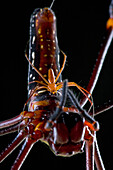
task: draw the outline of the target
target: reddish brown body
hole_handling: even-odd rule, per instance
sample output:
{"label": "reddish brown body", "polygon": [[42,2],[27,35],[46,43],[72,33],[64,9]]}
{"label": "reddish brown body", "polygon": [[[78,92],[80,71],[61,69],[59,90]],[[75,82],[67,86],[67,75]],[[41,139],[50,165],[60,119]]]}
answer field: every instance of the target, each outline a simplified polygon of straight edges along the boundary
{"label": "reddish brown body", "polygon": [[[29,59],[32,63],[40,72],[43,76],[45,78],[48,80],[48,71],[51,67],[53,69],[55,76],[57,76],[60,68],[59,63],[59,50],[57,37],[56,24],[56,18],[52,10],[48,9],[49,8],[45,8],[43,9],[36,9],[32,15],[31,17],[30,24],[30,42],[29,44],[30,48],[29,55]],[[28,83],[35,80],[42,81],[43,81],[41,77],[33,70],[31,66],[29,66],[28,79]],[[36,84],[33,84],[29,86],[29,90],[36,86]]]}
{"label": "reddish brown body", "polygon": [[[39,117],[32,122],[32,120],[30,124],[34,124],[34,121],[36,122],[36,126],[34,126],[34,130],[36,134],[40,133],[40,138],[43,138],[40,140],[46,141],[50,146],[56,155],[57,154],[67,156],[72,155],[78,152],[81,152],[83,145],[84,136],[85,132],[83,118],[79,115],[74,112],[74,113],[65,112],[56,120],[54,128],[49,132],[47,132],[44,128],[46,124],[46,123],[59,105],[60,100],[62,97],[62,93],[58,92],[54,94],[53,95],[48,92],[46,92],[42,90],[43,91],[39,91],[35,92],[31,98],[31,100],[29,106],[29,111],[36,112]],[[47,81],[48,79],[48,69],[52,69],[54,73],[54,76],[57,77],[59,69],[59,62],[58,64],[59,56],[59,50],[57,38],[56,27],[56,18],[52,10],[48,8],[43,8],[45,9],[36,9],[31,17],[30,23],[30,53],[29,58],[32,63],[40,72]],[[34,74],[35,76],[36,77],[32,76],[33,77],[37,80],[42,82],[42,78],[36,74],[34,70],[29,65],[29,76]],[[32,91],[34,84],[31,84],[30,87]],[[33,79],[31,79],[28,81],[33,81]],[[29,119],[28,122],[30,122]],[[61,77],[60,80],[61,82]]]}
{"label": "reddish brown body", "polygon": [[49,143],[51,147],[54,151],[56,155],[67,156],[71,156],[78,153],[83,151],[84,142],[83,141],[84,137],[84,133],[83,133],[85,129],[84,128],[83,120],[81,118],[78,114],[74,113],[62,113],[62,115],[61,115],[56,123],[56,125],[53,129],[53,133],[51,139],[50,137]]}
{"label": "reddish brown body", "polygon": [[[69,156],[71,156],[77,153],[82,151],[84,135],[85,133],[83,118],[81,118],[81,116],[76,113],[63,112],[59,118],[55,122],[54,128],[49,131],[49,132],[44,128],[46,124],[46,123],[54,112],[55,112],[56,108],[58,107],[61,96],[59,95],[53,95],[51,96],[48,92],[44,92],[44,93],[34,96],[31,100],[30,104],[30,108],[28,108],[32,111],[35,111],[35,114],[37,114],[38,118],[34,119],[35,117],[34,115],[33,120],[33,122],[32,122],[29,117],[27,121],[31,123],[29,124],[34,124],[34,120],[36,122],[36,126],[34,126],[34,129],[36,134],[40,133],[43,135],[39,137],[43,138],[40,140],[44,141],[49,144],[52,149],[56,155]],[[26,112],[24,115],[24,118],[26,118]],[[27,112],[27,116],[29,115]]]}
{"label": "reddish brown body", "polygon": [[[94,156],[95,158],[95,162],[98,169],[105,169],[99,152],[95,134],[99,129],[99,124],[95,120],[90,111],[88,112],[83,109],[83,107],[89,99],[92,106],[92,100],[90,100],[90,97],[97,81],[105,56],[105,51],[107,51],[112,39],[113,31],[113,26],[109,25],[108,29],[109,29],[108,35],[102,48],[100,53],[88,87],[89,92],[73,82],[68,82],[66,79],[63,83],[61,79],[61,74],[64,68],[66,60],[66,55],[62,52],[64,56],[64,61],[62,66],[60,70],[59,63],[59,51],[57,38],[56,33],[56,19],[54,14],[51,9],[47,8],[43,9],[36,9],[31,17],[30,24],[30,31],[29,54],[29,59],[26,53],[26,57],[29,62],[28,82],[29,84],[28,92],[29,98],[25,105],[29,104],[28,105],[28,111],[24,111],[18,116],[10,120],[6,121],[0,123],[0,134],[3,135],[13,132],[17,131],[19,132],[17,136],[11,144],[1,153],[0,158],[0,163],[24,140],[25,140],[24,144],[18,156],[11,169],[14,170],[20,168],[24,160],[32,147],[36,142],[40,140],[48,144],[56,155],[67,156],[71,156],[77,153],[82,152],[84,148],[84,144],[86,144],[86,166],[87,170],[94,170]],[[71,90],[68,89],[69,86],[74,86],[78,88],[84,95],[84,96],[79,103],[77,99]],[[70,107],[65,107],[67,98],[71,101]],[[106,110],[112,108],[112,105],[106,107]],[[104,108],[100,111],[103,112]],[[99,110],[95,115],[98,114]]]}
{"label": "reddish brown body", "polygon": [[[53,69],[55,76],[57,76],[58,72],[57,64],[58,56],[59,49],[58,48],[56,30],[56,18],[52,11],[47,8],[45,8],[37,14],[36,21],[36,34],[37,32],[36,39],[36,54],[39,53],[40,53],[40,60],[38,61],[39,63],[39,69],[42,74],[45,78],[48,78],[48,71],[50,68],[54,68]],[[40,81],[40,76],[39,79]]]}

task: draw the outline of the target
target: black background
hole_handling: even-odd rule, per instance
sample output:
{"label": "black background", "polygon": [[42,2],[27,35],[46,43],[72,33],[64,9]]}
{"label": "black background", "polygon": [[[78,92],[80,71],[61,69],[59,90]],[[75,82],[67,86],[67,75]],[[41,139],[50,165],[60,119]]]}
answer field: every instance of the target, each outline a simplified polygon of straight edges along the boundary
{"label": "black background", "polygon": [[[108,8],[111,0],[80,1],[56,0],[52,9],[54,10],[57,18],[57,30],[59,46],[68,56],[66,66],[63,72],[63,79],[68,78],[69,81],[73,81],[80,84],[84,89],[87,85],[90,77],[104,36],[106,31],[106,22],[109,16]],[[1,52],[0,65],[0,81],[1,79],[0,88],[1,94],[0,115],[0,119],[3,120],[11,118],[19,114],[22,110],[23,106],[27,99],[27,70],[28,64],[24,56],[24,52],[27,42],[29,39],[29,19],[31,14],[35,8],[41,8],[50,6],[52,0],[40,0],[36,1],[15,1],[9,4],[3,3],[1,4],[0,17],[0,26],[1,39],[0,37],[1,44],[0,48]],[[54,169],[52,168],[61,169],[65,168],[70,169],[85,170],[85,153],[76,155],[70,158],[56,157],[45,144],[39,142],[34,146],[21,169],[27,170],[43,168]],[[113,113],[113,109],[95,117],[100,122],[100,130],[97,134],[98,141],[101,153],[106,169],[107,170],[113,169]],[[99,80],[93,94],[95,107],[111,100],[113,101],[113,42],[106,57],[106,58]],[[20,147],[19,146],[1,165],[1,169],[5,169],[9,170],[15,159],[19,151]],[[14,138],[17,134],[10,134],[0,138],[0,150],[6,147]]]}

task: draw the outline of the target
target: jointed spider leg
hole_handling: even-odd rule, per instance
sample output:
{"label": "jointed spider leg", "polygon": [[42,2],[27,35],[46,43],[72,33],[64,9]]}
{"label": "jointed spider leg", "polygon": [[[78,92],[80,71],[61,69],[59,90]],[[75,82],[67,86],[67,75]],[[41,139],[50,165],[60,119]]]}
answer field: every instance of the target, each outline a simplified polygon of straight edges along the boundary
{"label": "jointed spider leg", "polygon": [[113,102],[109,102],[104,104],[103,105],[96,108],[95,109],[95,113],[89,112],[89,116],[90,114],[92,117],[92,115],[96,116],[101,113],[103,113],[111,109],[113,109]]}
{"label": "jointed spider leg", "polygon": [[113,109],[113,102],[111,103],[112,102],[108,103],[103,104],[105,105],[99,106],[99,108],[95,108],[95,111],[94,116],[98,115],[99,114],[109,110],[109,109]]}
{"label": "jointed spider leg", "polygon": [[24,140],[25,136],[24,132],[20,131],[19,133],[12,143],[9,145],[8,146],[0,155],[0,162],[2,162],[7,156],[13,152],[13,150],[17,148],[20,143]]}
{"label": "jointed spider leg", "polygon": [[98,170],[105,170],[105,169],[101,156],[97,142],[97,140],[95,140],[95,160],[96,166]]}
{"label": "jointed spider leg", "polygon": [[97,142],[96,138],[96,134],[97,133],[93,132],[93,136],[88,140],[86,140],[86,169],[89,170],[94,170],[94,160],[96,165],[96,166],[98,170],[105,170],[105,168],[101,157]]}
{"label": "jointed spider leg", "polygon": [[16,125],[6,128],[0,130],[0,136],[2,136],[10,133],[14,133],[15,132],[19,130],[17,129],[21,129],[19,128],[23,125],[21,124],[16,124]]}
{"label": "jointed spider leg", "polygon": [[0,129],[2,129],[6,127],[9,127],[18,123],[21,121],[21,115],[17,116],[11,119],[4,121],[0,123]]}
{"label": "jointed spider leg", "polygon": [[94,139],[93,136],[90,140],[86,141],[86,170],[94,170],[94,146],[95,148],[94,143]]}
{"label": "jointed spider leg", "polygon": [[[103,65],[105,58],[106,55],[112,40],[113,36],[113,28],[110,27],[108,30],[108,35],[105,40],[101,49],[99,53],[97,61],[95,66],[91,77],[87,87],[86,90],[89,91],[90,94],[92,94],[96,85],[98,79]],[[80,102],[81,106],[84,107],[84,106],[88,100],[88,98],[87,98],[84,96],[83,96]]]}
{"label": "jointed spider leg", "polygon": [[19,169],[18,170],[21,168],[21,167],[26,158],[34,144],[34,141],[30,139],[28,138],[30,137],[27,137],[19,153],[19,154],[16,159],[12,167],[11,166],[11,170]]}

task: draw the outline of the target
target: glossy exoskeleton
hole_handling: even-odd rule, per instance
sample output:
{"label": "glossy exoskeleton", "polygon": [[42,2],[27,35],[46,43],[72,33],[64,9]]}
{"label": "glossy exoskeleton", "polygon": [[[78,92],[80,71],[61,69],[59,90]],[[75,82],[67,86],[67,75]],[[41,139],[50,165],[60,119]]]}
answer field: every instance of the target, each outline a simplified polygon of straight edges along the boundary
{"label": "glossy exoskeleton", "polygon": [[[25,140],[21,150],[11,169],[20,169],[27,155],[34,144],[40,140],[45,143],[49,145],[53,152],[57,155],[66,156],[71,156],[83,152],[85,146],[86,148],[86,166],[87,170],[94,170],[94,158],[98,170],[99,169],[105,169],[100,155],[96,138],[96,133],[99,129],[99,123],[94,119],[94,115],[98,114],[100,112],[100,108],[96,113],[92,113],[90,108],[88,112],[83,108],[87,101],[89,101],[92,107],[93,103],[91,95],[93,91],[95,86],[103,64],[106,52],[108,49],[112,39],[113,35],[113,20],[112,13],[110,13],[110,18],[107,25],[108,35],[106,39],[99,55],[92,75],[90,81],[86,90],[78,85],[74,82],[68,82],[68,80],[62,81],[62,77],[61,74],[64,68],[66,60],[66,56],[64,52],[59,50],[57,37],[56,26],[56,18],[54,12],[50,8],[46,8],[42,9],[36,9],[33,13],[30,20],[30,30],[29,53],[29,58],[27,55],[27,51],[25,55],[29,63],[28,76],[28,99],[24,106],[29,106],[27,111],[25,107],[22,113],[18,116],[9,120],[0,123],[0,134],[3,135],[13,132],[18,131],[18,135],[10,145],[1,153],[0,158],[1,163],[19,144]],[[74,86],[80,90],[85,96],[79,102],[72,91],[67,87]],[[64,60],[60,69],[59,56],[60,51],[64,55]],[[113,105],[107,105],[106,110],[110,109]],[[68,105],[67,100],[70,102],[70,106]],[[105,110],[102,108],[101,113]],[[109,7],[111,8],[113,4]]]}

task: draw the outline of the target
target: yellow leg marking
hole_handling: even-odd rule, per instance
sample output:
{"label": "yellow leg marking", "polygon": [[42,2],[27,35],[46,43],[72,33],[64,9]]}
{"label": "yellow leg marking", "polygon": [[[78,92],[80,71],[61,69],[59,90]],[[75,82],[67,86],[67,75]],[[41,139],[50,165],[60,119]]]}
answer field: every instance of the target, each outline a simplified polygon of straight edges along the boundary
{"label": "yellow leg marking", "polygon": [[67,56],[65,54],[62,50],[61,52],[63,53],[64,57],[64,59],[63,64],[59,73],[56,78],[55,83],[56,83],[58,79],[64,68],[66,61]]}

